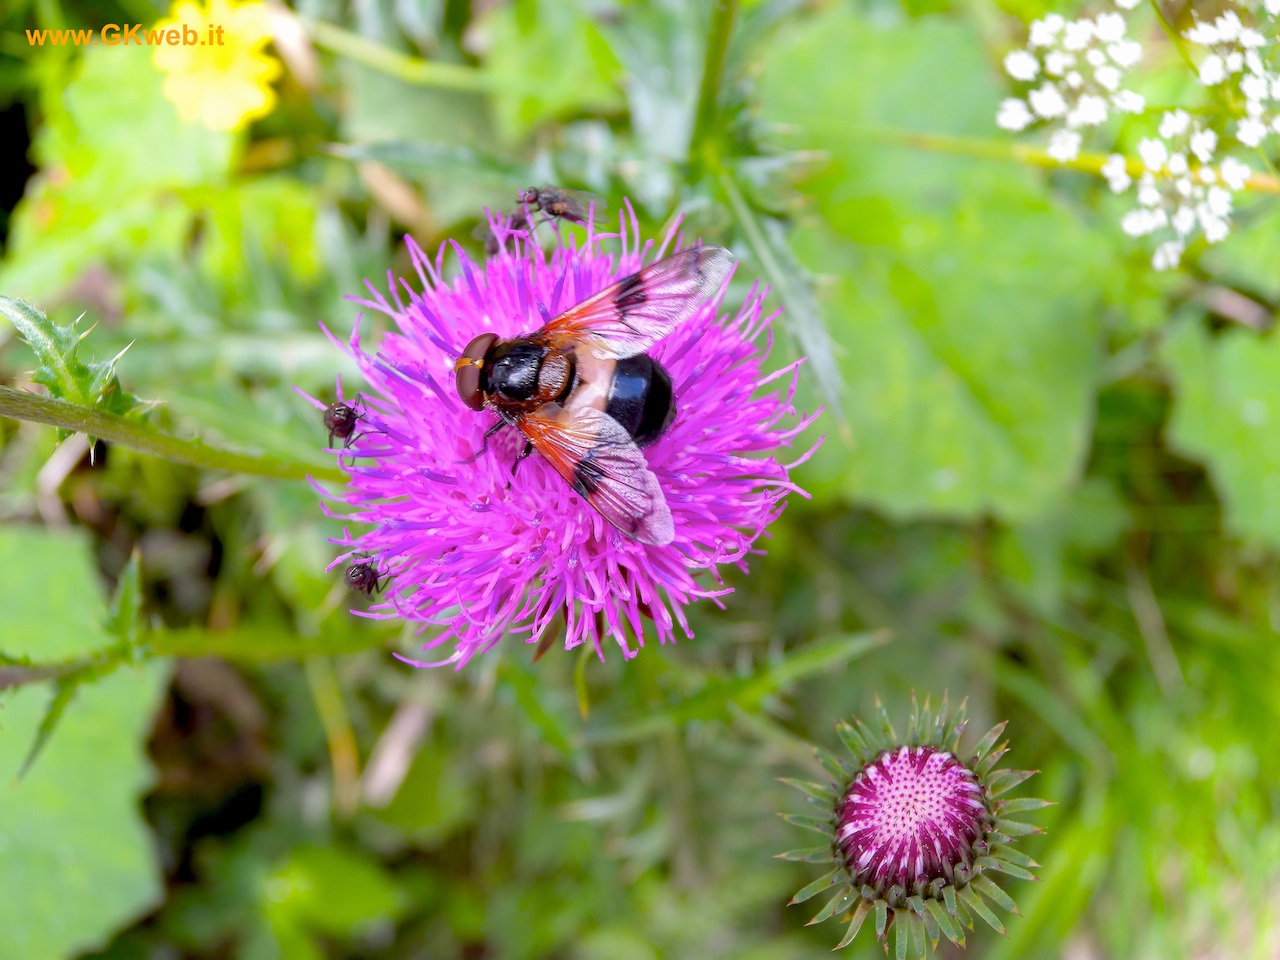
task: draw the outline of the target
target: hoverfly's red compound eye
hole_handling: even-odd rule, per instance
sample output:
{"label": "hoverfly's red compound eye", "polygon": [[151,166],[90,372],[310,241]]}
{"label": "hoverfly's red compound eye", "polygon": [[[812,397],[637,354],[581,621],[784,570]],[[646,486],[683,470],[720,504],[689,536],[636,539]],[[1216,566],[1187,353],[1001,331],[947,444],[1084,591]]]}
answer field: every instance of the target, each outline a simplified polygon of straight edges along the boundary
{"label": "hoverfly's red compound eye", "polygon": [[483,397],[480,387],[483,360],[489,349],[499,339],[495,333],[485,333],[474,338],[467,346],[455,365],[457,392],[465,404],[473,410],[480,410],[483,406]]}

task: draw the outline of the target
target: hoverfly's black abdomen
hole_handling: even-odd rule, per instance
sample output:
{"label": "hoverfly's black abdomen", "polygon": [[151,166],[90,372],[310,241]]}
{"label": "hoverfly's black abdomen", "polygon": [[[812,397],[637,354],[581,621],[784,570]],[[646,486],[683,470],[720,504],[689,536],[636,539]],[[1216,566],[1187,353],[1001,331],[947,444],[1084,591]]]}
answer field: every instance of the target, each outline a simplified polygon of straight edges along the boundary
{"label": "hoverfly's black abdomen", "polygon": [[484,366],[486,383],[482,384],[486,392],[498,393],[511,400],[527,400],[534,395],[538,387],[538,375],[542,360],[546,352],[544,348],[526,341],[514,340],[499,343],[490,353]]}
{"label": "hoverfly's black abdomen", "polygon": [[668,427],[675,414],[671,379],[665,370],[647,354],[640,354],[618,361],[605,412],[620,423],[641,447],[656,440]]}

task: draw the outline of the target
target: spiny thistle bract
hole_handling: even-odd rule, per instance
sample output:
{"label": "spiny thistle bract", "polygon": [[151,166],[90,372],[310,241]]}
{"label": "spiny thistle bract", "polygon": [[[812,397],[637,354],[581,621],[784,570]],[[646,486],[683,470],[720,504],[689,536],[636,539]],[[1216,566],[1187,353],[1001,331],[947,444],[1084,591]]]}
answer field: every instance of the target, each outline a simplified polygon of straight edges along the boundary
{"label": "spiny thistle bract", "polygon": [[1040,832],[1036,826],[1007,818],[1010,814],[1047,807],[1050,802],[1034,799],[998,799],[1035,772],[994,769],[1008,749],[1007,742],[996,745],[1006,725],[1000,722],[982,738],[966,760],[958,747],[967,722],[964,704],[950,714],[945,697],[937,712],[913,703],[906,738],[899,738],[883,706],[878,709],[878,731],[857,720],[837,724],[838,734],[854,759],[840,759],[818,748],[818,760],[833,780],[830,785],[784,779],[825,811],[823,816],[782,814],[784,820],[827,836],[827,844],[780,854],[781,859],[832,864],[832,870],[799,891],[790,903],[800,903],[833,889],[834,895],[809,923],[850,915],[847,930],[835,950],[849,945],[873,913],[876,936],[884,942],[893,929],[896,960],[928,957],[943,935],[961,947],[976,916],[1003,935],[1005,929],[991,905],[1017,914],[1013,899],[989,877],[996,872],[1034,881],[1031,870],[1039,865],[1013,846],[1018,837]]}

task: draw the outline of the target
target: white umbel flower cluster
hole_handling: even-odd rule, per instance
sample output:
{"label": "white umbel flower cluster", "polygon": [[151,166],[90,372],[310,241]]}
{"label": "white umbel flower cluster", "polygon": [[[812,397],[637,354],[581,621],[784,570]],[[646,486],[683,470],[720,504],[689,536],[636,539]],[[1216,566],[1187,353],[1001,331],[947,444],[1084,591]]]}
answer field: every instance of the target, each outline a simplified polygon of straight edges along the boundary
{"label": "white umbel flower cluster", "polygon": [[[1258,29],[1243,22],[1236,11],[1227,11],[1211,22],[1200,22],[1183,34],[1186,39],[1209,50],[1199,63],[1200,83],[1210,88],[1226,84],[1237,86],[1244,100],[1245,116],[1237,123],[1236,138],[1247,147],[1258,147],[1271,133],[1280,133],[1280,74],[1272,67],[1267,51],[1275,42]],[[1280,0],[1265,0],[1252,5],[1256,12],[1272,17],[1280,13]]]}
{"label": "white umbel flower cluster", "polygon": [[[1082,142],[1082,129],[1101,125],[1112,111],[1139,113],[1145,108],[1144,97],[1122,86],[1126,74],[1142,57],[1142,45],[1127,36],[1127,24],[1123,14],[1111,12],[1070,21],[1054,13],[1032,23],[1026,49],[1011,52],[1004,60],[1005,71],[1015,80],[1030,85],[1024,98],[1007,98],[1000,104],[996,124],[1005,129],[1018,132],[1038,122],[1053,126],[1047,149],[1051,156],[1065,162],[1078,157]],[[1117,5],[1129,9],[1139,1],[1117,0]]]}
{"label": "white umbel flower cluster", "polygon": [[[1194,122],[1186,111],[1176,110],[1163,114],[1157,137],[1144,138],[1137,147],[1143,170],[1137,180],[1137,207],[1124,216],[1120,225],[1125,233],[1135,237],[1154,235],[1159,241],[1151,261],[1154,270],[1176,269],[1189,240],[1199,231],[1210,244],[1220,242],[1229,234],[1234,194],[1244,187],[1252,171],[1246,164],[1230,156],[1213,165],[1219,139],[1217,133]],[[1122,193],[1134,183],[1124,156],[1112,155],[1101,169],[1113,192]]]}

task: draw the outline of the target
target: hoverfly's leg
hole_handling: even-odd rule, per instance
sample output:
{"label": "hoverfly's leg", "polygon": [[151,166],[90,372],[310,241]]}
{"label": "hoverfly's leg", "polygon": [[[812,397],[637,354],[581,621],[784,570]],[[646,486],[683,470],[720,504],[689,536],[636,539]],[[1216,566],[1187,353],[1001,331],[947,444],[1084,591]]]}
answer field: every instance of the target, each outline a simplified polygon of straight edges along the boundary
{"label": "hoverfly's leg", "polygon": [[526,441],[524,448],[517,456],[513,463],[511,472],[514,479],[519,463],[533,452],[533,443]]}
{"label": "hoverfly's leg", "polygon": [[459,462],[461,464],[469,464],[474,462],[487,451],[488,442],[491,437],[504,427],[507,426],[507,421],[501,420],[485,432],[480,450],[475,453],[471,456]]}

